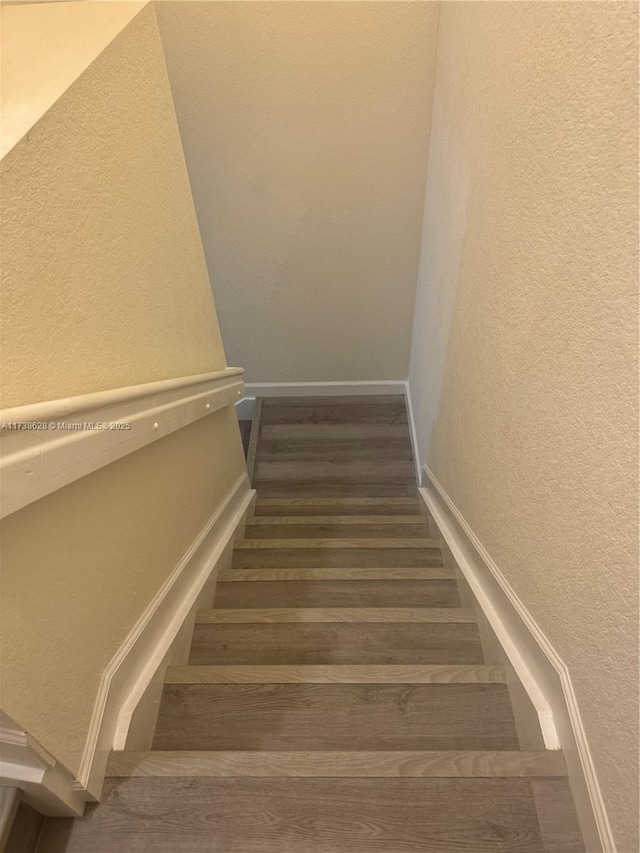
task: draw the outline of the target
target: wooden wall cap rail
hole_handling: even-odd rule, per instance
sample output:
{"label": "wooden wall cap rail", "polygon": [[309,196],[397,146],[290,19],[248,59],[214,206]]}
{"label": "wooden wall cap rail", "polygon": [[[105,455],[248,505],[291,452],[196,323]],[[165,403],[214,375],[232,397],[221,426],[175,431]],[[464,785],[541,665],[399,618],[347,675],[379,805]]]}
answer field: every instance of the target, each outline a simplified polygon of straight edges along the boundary
{"label": "wooden wall cap rail", "polygon": [[221,371],[153,382],[0,410],[0,474],[2,478],[2,499],[0,503],[0,517],[4,517],[130,453],[235,402],[242,392],[242,368],[227,368]]}
{"label": "wooden wall cap rail", "polygon": [[41,421],[53,420],[73,414],[97,408],[102,408],[172,390],[189,388],[200,384],[244,374],[244,368],[228,367],[223,370],[151,382],[41,402],[0,410],[0,423],[11,422]]}

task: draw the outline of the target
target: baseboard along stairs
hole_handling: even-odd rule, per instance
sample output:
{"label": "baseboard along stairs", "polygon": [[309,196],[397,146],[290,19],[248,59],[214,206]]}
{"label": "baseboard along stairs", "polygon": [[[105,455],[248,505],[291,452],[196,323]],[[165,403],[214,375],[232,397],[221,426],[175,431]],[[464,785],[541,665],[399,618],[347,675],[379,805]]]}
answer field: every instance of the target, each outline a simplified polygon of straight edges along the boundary
{"label": "baseboard along stairs", "polygon": [[88,807],[83,818],[47,818],[37,853],[126,853],[143,850],[149,853],[344,853],[584,853],[561,750],[521,749],[504,666],[485,663],[475,608],[462,605],[455,572],[445,567],[438,533],[419,500],[404,395],[264,398],[256,408],[250,445],[252,484],[259,496],[242,538],[236,541],[230,566],[219,573],[212,607],[197,612],[188,665],[168,666],[151,750],[111,752],[102,802]]}

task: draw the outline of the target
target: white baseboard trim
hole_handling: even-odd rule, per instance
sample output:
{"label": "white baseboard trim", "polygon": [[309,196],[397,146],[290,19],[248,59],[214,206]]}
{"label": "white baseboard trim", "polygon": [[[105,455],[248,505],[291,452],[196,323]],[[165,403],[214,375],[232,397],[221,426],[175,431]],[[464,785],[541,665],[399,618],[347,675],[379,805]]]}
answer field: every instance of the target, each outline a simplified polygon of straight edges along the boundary
{"label": "white baseboard trim", "polygon": [[572,792],[586,848],[591,853],[616,853],[616,848],[569,672],[567,667],[433,473],[424,465],[424,486],[419,493],[524,688],[537,711],[546,747],[562,749],[566,760]]}
{"label": "white baseboard trim", "polygon": [[101,792],[109,753],[112,748],[122,748],[126,741],[133,714],[166,658],[183,625],[192,612],[205,585],[217,574],[223,555],[230,552],[237,529],[241,526],[253,503],[255,492],[249,486],[248,478],[244,473],[234,485],[221,505],[206,523],[177,566],[150,603],[104,671],[100,684],[83,756],[74,788],[87,799],[98,799]]}
{"label": "white baseboard trim", "polygon": [[255,397],[245,397],[237,402],[236,401],[235,407],[238,420],[253,420],[255,405]]}
{"label": "white baseboard trim", "polygon": [[417,435],[410,385],[408,379],[405,383],[405,396],[410,435],[416,474],[416,482],[419,487],[421,485],[422,467]]}
{"label": "white baseboard trim", "polygon": [[325,396],[404,395],[406,391],[406,382],[402,380],[371,381],[312,382],[308,383],[297,382],[273,383],[245,383],[245,398],[268,397]]}

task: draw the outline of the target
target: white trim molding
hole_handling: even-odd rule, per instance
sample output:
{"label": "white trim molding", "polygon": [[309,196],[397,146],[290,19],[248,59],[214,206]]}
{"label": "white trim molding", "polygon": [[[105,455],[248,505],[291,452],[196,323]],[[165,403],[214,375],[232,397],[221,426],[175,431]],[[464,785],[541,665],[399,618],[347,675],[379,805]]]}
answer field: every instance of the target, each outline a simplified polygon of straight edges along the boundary
{"label": "white trim molding", "polygon": [[86,799],[73,790],[73,776],[32,737],[18,724],[6,714],[0,710],[0,777],[3,786],[10,786],[21,790],[25,800],[37,810],[47,814],[63,816],[76,816],[82,814]]}
{"label": "white trim molding", "polygon": [[[235,536],[242,533],[242,525],[253,504],[255,492],[250,489],[247,475],[243,474],[229,492],[225,500],[206,523],[175,569],[154,597],[106,668],[101,679],[75,789],[87,799],[98,799],[101,792],[109,753],[112,748],[122,749],[128,742],[129,729],[136,710],[143,699],[157,709],[167,657],[180,632],[187,629],[187,652],[196,606],[200,606],[200,596],[207,587],[212,600],[216,575],[230,560]],[[157,684],[158,695],[149,703],[147,691],[152,683]],[[153,731],[156,717],[149,716],[149,730]]]}
{"label": "white trim molding", "polygon": [[417,435],[417,429],[415,420],[411,390],[409,379],[405,383],[405,395],[407,414],[416,475],[416,482],[419,487],[421,484],[421,475],[422,471],[421,458]]}
{"label": "white trim molding", "polygon": [[0,476],[2,483],[0,519],[70,483],[239,399],[243,390],[242,368],[228,368],[221,371],[154,382],[7,409],[0,411]]}
{"label": "white trim molding", "polygon": [[404,395],[406,391],[406,380],[377,380],[375,381],[347,381],[323,382],[246,383],[245,388],[245,398],[263,397],[334,396],[390,395]]}
{"label": "white trim molding", "polygon": [[577,813],[587,850],[591,853],[616,853],[616,848],[568,668],[500,570],[432,471],[425,464],[423,482],[419,494],[504,651],[537,712],[545,744],[548,749],[563,749]]}
{"label": "white trim molding", "polygon": [[244,397],[235,403],[235,407],[238,420],[253,420],[255,405],[255,397]]}

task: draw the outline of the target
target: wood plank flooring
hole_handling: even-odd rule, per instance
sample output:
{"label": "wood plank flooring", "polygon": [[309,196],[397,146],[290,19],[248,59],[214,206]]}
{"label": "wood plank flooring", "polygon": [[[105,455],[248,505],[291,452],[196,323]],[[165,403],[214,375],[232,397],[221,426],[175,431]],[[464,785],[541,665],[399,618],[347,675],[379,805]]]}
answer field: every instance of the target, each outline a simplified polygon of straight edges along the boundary
{"label": "wood plank flooring", "polygon": [[261,496],[285,497],[358,496],[388,497],[414,495],[416,490],[415,473],[405,402],[402,396],[379,397],[282,399],[272,398],[263,400],[257,455],[253,482]]}
{"label": "wood plank flooring", "polygon": [[359,664],[448,664],[452,663],[471,664],[483,663],[483,656],[476,623],[460,623],[383,623],[344,622],[336,623],[300,623],[254,622],[250,623],[199,623],[195,626],[190,658],[190,664],[203,665],[232,664],[236,665]]}
{"label": "wood plank flooring", "polygon": [[105,853],[139,851],[154,853],[433,853],[584,853],[568,790],[562,753],[520,751],[504,670],[484,664],[474,609],[461,608],[454,572],[444,566],[436,531],[419,509],[405,404],[402,397],[266,399],[256,407],[251,454],[258,500],[243,540],[236,542],[231,567],[219,576],[213,607],[197,613],[188,665],[168,668],[151,751],[112,753],[104,801],[77,821],[47,820],[38,853]]}
{"label": "wood plank flooring", "polygon": [[59,819],[47,821],[40,853],[263,853],[416,853],[581,853],[577,846],[548,847],[542,837],[529,778],[317,778],[173,777],[120,777],[108,781],[101,806],[90,806],[85,817],[74,822]]}
{"label": "wood plank flooring", "polygon": [[295,666],[289,665],[255,666],[189,666],[168,667],[164,684],[203,683],[239,683],[278,684],[293,683],[297,684],[308,683],[318,684],[327,683],[362,683],[366,684],[403,683],[419,684],[430,683],[507,683],[504,667],[484,665],[467,666],[463,665],[341,665]]}
{"label": "wood plank flooring", "polygon": [[392,684],[328,683],[314,684],[181,684],[165,684],[153,747],[159,750],[179,749],[240,751],[261,750],[339,751],[408,750],[483,750],[518,749],[518,744],[507,688],[502,684]]}
{"label": "wood plank flooring", "polygon": [[409,607],[415,604],[427,607],[459,607],[459,599],[455,580],[327,580],[283,580],[255,583],[222,581],[218,583],[216,594],[216,605],[221,608],[280,607],[295,608],[308,607],[312,608],[351,607],[384,607],[391,598],[397,606]]}

